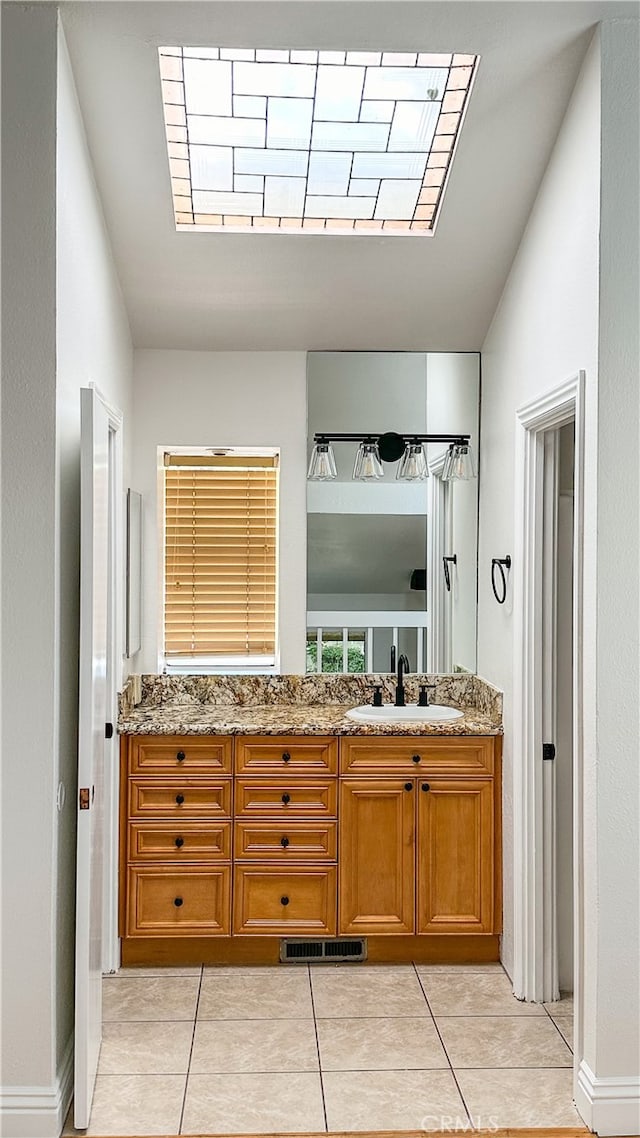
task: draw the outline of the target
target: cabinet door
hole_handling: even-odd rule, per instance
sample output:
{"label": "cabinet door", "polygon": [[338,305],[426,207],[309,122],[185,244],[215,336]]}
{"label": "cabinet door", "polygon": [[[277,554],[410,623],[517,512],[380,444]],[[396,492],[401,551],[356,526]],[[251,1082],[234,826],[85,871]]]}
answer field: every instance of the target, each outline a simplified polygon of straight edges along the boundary
{"label": "cabinet door", "polygon": [[494,818],[492,781],[468,779],[449,780],[434,778],[417,782],[418,806],[418,831],[417,854],[418,876],[417,907],[418,933],[489,933],[493,931],[494,909]]}
{"label": "cabinet door", "polygon": [[340,934],[414,933],[415,875],[415,780],[397,779],[343,780],[341,787],[340,820],[340,886],[339,890]]}

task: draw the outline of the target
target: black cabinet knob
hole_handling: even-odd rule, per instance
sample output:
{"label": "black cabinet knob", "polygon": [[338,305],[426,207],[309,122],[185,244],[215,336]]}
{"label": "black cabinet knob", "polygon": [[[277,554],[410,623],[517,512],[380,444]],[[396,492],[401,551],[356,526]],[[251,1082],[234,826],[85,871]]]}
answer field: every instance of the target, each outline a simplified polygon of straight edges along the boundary
{"label": "black cabinet knob", "polygon": [[184,845],[184,841],[183,837],[176,837],[175,840],[175,847],[180,848]]}
{"label": "black cabinet knob", "polygon": [[418,754],[414,754],[412,757],[412,761],[417,764],[418,763],[420,763],[422,757]]}
{"label": "black cabinet knob", "polygon": [[177,761],[181,763],[185,760],[186,756],[185,752],[183,751],[178,751],[176,757]]}
{"label": "black cabinet knob", "polygon": [[180,897],[176,897],[174,900],[174,906],[180,908],[183,904],[183,899]]}
{"label": "black cabinet knob", "polygon": [[282,803],[286,805],[290,802],[290,795],[287,793],[283,793],[281,799]]}
{"label": "black cabinet knob", "polygon": [[282,759],[284,763],[289,763],[291,758],[291,757],[290,753],[286,752],[285,751],[282,755]]}
{"label": "black cabinet knob", "polygon": [[288,847],[290,843],[288,838],[284,835],[281,839],[280,843],[283,848],[284,848]]}
{"label": "black cabinet knob", "polygon": [[182,805],[184,802],[184,795],[180,793],[176,795],[175,800],[178,805]]}
{"label": "black cabinet knob", "polygon": [[413,783],[411,782],[407,782],[403,785],[406,791],[411,791],[413,788]]}
{"label": "black cabinet knob", "polygon": [[289,897],[285,895],[281,897],[281,904],[286,907],[289,903]]}
{"label": "black cabinet knob", "polygon": [[425,782],[426,783],[422,783],[421,787],[422,791],[428,792],[430,789],[430,784]]}

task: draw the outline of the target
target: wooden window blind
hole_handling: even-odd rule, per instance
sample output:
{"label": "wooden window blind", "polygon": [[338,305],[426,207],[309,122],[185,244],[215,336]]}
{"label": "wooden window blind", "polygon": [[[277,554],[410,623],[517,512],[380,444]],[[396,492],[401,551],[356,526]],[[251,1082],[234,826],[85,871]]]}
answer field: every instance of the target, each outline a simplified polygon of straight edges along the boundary
{"label": "wooden window blind", "polygon": [[277,500],[278,484],[277,458],[265,456],[210,458],[171,455],[165,457],[165,656],[168,661],[186,658],[201,660],[206,657],[275,658],[276,623]]}

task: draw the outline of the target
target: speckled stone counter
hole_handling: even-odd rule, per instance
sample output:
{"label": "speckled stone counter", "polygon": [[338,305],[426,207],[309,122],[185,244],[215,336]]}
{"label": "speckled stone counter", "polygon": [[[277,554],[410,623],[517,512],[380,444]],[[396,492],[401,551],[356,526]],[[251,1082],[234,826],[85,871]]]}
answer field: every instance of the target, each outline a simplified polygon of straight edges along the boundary
{"label": "speckled stone counter", "polygon": [[346,713],[351,707],[370,702],[373,685],[382,686],[384,704],[394,704],[395,677],[386,675],[319,675],[263,677],[231,676],[193,676],[169,677],[154,675],[142,677],[142,701],[133,707],[128,687],[122,694],[118,727],[121,734],[169,735],[337,735],[448,736],[501,734],[502,694],[478,677],[467,674],[442,676],[413,674],[405,679],[407,703],[417,702],[419,684],[436,684],[430,702],[454,706],[464,712],[460,719],[430,723],[362,723],[347,718]]}

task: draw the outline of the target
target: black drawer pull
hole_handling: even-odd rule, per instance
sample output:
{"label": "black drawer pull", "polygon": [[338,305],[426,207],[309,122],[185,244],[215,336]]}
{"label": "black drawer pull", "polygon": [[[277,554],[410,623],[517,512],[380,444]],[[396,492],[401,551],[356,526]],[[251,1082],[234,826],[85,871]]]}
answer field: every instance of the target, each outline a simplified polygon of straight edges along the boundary
{"label": "black drawer pull", "polygon": [[177,761],[181,763],[185,760],[186,756],[185,752],[183,751],[178,751],[176,757]]}
{"label": "black drawer pull", "polygon": [[182,847],[184,844],[184,838],[182,837],[176,837],[175,840],[175,845],[178,849]]}
{"label": "black drawer pull", "polygon": [[430,784],[428,783],[422,783],[421,789],[427,793],[430,789]]}
{"label": "black drawer pull", "polygon": [[174,900],[174,906],[179,908],[183,905],[183,901],[182,897],[176,897]]}
{"label": "black drawer pull", "polygon": [[284,848],[288,847],[290,843],[288,838],[284,835],[281,839],[280,843],[283,848]]}
{"label": "black drawer pull", "polygon": [[413,788],[413,783],[411,782],[407,782],[403,785],[406,791],[411,791]]}
{"label": "black drawer pull", "polygon": [[283,793],[281,798],[282,804],[287,805],[290,801],[290,795],[287,793]]}
{"label": "black drawer pull", "polygon": [[421,761],[421,756],[418,754],[414,754],[412,757],[412,761],[417,764]]}
{"label": "black drawer pull", "polygon": [[284,763],[289,763],[291,759],[291,756],[289,752],[284,752],[282,755],[282,759]]}
{"label": "black drawer pull", "polygon": [[175,800],[178,805],[182,805],[184,802],[184,795],[180,793],[176,795]]}
{"label": "black drawer pull", "polygon": [[281,904],[286,907],[289,903],[289,897],[285,895],[281,897]]}

